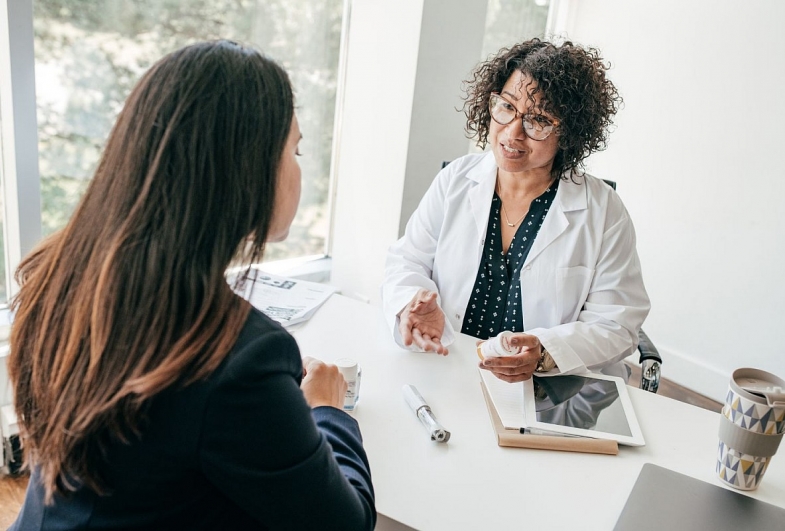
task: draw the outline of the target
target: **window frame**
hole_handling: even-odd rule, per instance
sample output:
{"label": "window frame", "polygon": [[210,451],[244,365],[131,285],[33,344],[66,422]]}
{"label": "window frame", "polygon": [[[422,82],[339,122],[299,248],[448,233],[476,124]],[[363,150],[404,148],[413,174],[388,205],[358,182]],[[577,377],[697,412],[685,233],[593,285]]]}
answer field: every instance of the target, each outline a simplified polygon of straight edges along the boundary
{"label": "window frame", "polygon": [[[6,289],[8,300],[19,290],[13,279],[13,274],[21,259],[41,240],[41,191],[38,164],[38,143],[34,53],[33,8],[32,0],[6,1],[0,4],[0,118],[2,126],[0,130],[0,154],[2,159],[3,226],[5,247]],[[0,308],[7,308],[8,304],[4,301]]]}

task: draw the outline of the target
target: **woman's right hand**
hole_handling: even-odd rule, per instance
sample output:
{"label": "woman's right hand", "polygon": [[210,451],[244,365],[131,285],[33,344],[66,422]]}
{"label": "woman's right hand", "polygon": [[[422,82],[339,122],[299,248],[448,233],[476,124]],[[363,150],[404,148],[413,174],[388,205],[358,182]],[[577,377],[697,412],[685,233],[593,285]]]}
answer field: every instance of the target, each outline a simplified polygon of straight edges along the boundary
{"label": "woman's right hand", "polygon": [[448,349],[442,345],[441,340],[445,325],[445,316],[437,301],[437,293],[421,288],[400,314],[399,331],[405,346],[409,346],[414,343],[423,350],[427,352],[435,352],[441,355],[448,355]]}
{"label": "woman's right hand", "polygon": [[312,357],[303,357],[303,363],[304,377],[301,383],[301,389],[306,400],[310,407],[329,406],[342,410],[347,389],[347,383],[335,365],[327,364]]}

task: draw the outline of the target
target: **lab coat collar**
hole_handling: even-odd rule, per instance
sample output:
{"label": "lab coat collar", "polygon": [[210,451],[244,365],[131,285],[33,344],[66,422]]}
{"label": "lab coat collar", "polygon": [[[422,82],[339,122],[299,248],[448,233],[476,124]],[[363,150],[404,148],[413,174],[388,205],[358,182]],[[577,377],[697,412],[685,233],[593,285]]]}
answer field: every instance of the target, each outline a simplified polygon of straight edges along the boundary
{"label": "lab coat collar", "polygon": [[576,176],[568,176],[560,182],[555,201],[556,204],[560,206],[562,211],[566,212],[586,209],[588,204],[586,179],[582,176]]}
{"label": "lab coat collar", "polygon": [[492,177],[495,183],[496,172],[498,168],[496,164],[495,159],[491,151],[485,153],[478,163],[471,168],[466,174],[466,177],[476,182],[481,182],[486,178]]}
{"label": "lab coat collar", "polygon": [[[568,228],[569,221],[565,213],[587,209],[588,204],[587,191],[587,185],[584,177],[574,176],[561,181],[551,210],[542,225],[530,251],[524,263],[524,267],[535,258]],[[487,226],[490,206],[496,181],[497,166],[492,153],[488,152],[477,164],[466,173],[466,178],[478,183],[478,186],[472,187],[468,193],[470,205],[482,246]]]}
{"label": "lab coat collar", "polygon": [[[561,206],[562,211],[566,212],[586,209],[588,203],[585,177],[572,175],[561,181],[555,200],[556,204]],[[484,198],[489,189],[494,187],[498,168],[492,152],[487,152],[478,163],[467,172],[465,177],[483,185],[472,189],[476,196]]]}

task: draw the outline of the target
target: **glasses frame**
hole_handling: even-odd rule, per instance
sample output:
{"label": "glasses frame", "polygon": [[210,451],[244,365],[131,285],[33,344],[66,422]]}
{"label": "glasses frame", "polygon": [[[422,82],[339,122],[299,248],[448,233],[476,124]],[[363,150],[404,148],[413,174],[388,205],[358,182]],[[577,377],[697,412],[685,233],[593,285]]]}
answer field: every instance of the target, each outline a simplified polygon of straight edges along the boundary
{"label": "glasses frame", "polygon": [[[527,116],[535,116],[531,113],[521,113],[513,103],[508,100],[498,92],[492,92],[489,97],[488,104],[488,109],[491,119],[500,125],[504,126],[514,122],[520,117],[521,119],[521,127],[525,135],[529,138],[535,141],[544,141],[557,130],[560,123],[558,120],[552,120],[542,115],[547,121],[551,123],[551,129],[543,138],[535,138],[531,136],[524,125],[525,120],[531,123],[531,121],[526,119]],[[511,106],[515,114],[513,118],[505,124],[494,117],[493,108],[493,101],[494,95]]]}

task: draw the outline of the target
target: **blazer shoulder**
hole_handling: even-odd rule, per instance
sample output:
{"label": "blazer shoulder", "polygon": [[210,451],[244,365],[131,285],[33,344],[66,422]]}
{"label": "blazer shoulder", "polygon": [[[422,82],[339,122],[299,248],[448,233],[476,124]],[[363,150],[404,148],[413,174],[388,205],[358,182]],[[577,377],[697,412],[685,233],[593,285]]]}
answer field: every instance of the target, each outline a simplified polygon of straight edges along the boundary
{"label": "blazer shoulder", "polygon": [[256,309],[252,308],[233,348],[216,372],[218,380],[233,379],[239,377],[246,373],[266,373],[287,372],[299,380],[302,376],[302,361],[296,341],[283,327]]}

